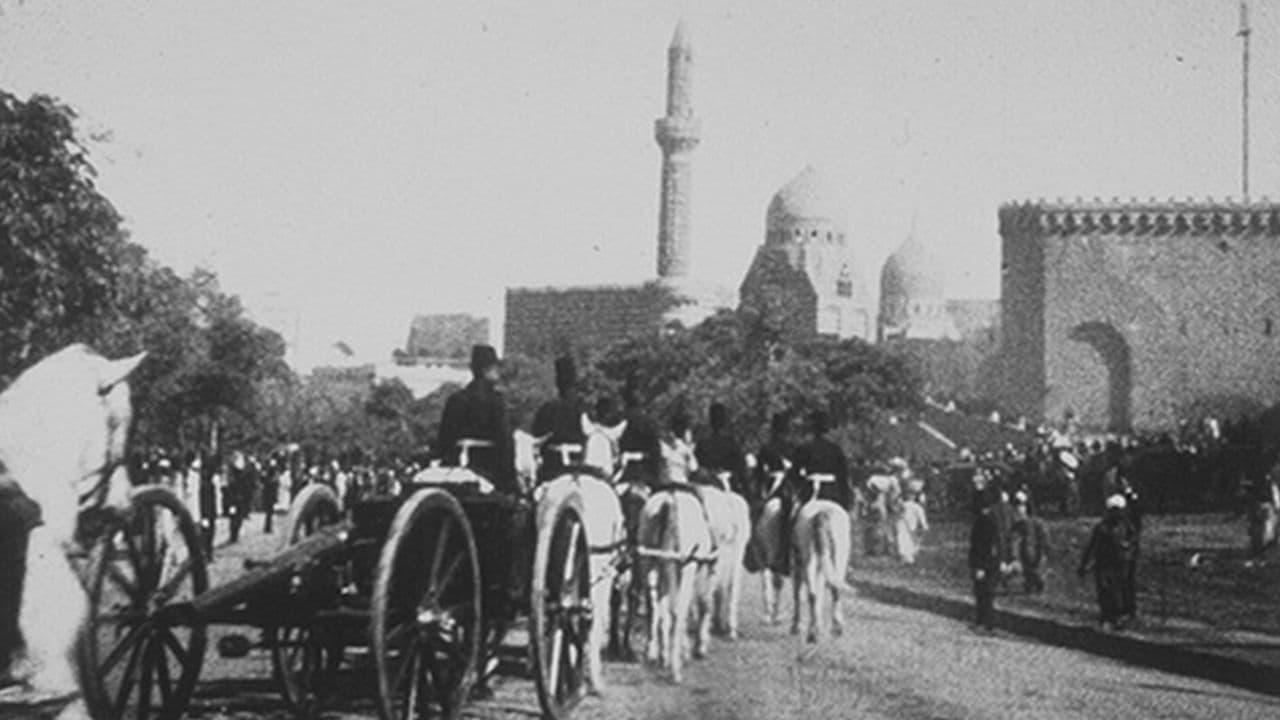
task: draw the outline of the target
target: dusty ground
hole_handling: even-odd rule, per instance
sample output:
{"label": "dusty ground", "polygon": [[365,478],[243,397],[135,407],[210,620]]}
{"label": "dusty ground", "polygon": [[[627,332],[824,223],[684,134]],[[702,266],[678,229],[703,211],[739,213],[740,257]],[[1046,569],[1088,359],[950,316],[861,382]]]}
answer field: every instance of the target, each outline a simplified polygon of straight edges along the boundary
{"label": "dusty ground", "polygon": [[[1089,655],[1002,636],[980,636],[961,622],[853,598],[844,611],[850,624],[844,636],[808,646],[786,632],[788,627],[763,624],[759,578],[748,578],[743,607],[743,640],[715,643],[709,658],[693,663],[682,686],[674,686],[659,672],[643,665],[610,663],[606,669],[610,688],[603,698],[587,698],[574,716],[583,720],[652,720],[670,718],[750,718],[833,717],[898,718],[1119,718],[1274,717],[1280,713],[1280,699],[1128,666]],[[207,720],[262,720],[289,717],[276,698],[265,656],[258,654],[242,660],[221,660],[211,650],[193,716]],[[538,714],[532,683],[519,677],[500,681],[494,701],[471,707],[467,715],[479,718],[529,718]],[[358,687],[323,717],[350,720],[376,717]],[[217,574],[229,573],[263,540],[251,538],[245,546],[222,551]]]}
{"label": "dusty ground", "polygon": [[[1187,516],[1148,516],[1144,527],[1138,577],[1139,607],[1147,622],[1157,625],[1168,618],[1182,618],[1199,621],[1220,628],[1235,628],[1280,634],[1280,557],[1275,549],[1255,559],[1245,551],[1245,519],[1222,514]],[[1088,619],[1097,613],[1092,579],[1078,580],[1075,572],[1095,518],[1048,519],[1051,547],[1046,594],[1035,598],[1021,597],[1021,581],[1012,581],[1007,602],[1049,607]],[[855,552],[855,570],[939,583],[968,593],[969,581],[966,563],[969,525],[963,522],[946,521],[933,524],[915,568],[905,568],[890,558],[867,558]]]}

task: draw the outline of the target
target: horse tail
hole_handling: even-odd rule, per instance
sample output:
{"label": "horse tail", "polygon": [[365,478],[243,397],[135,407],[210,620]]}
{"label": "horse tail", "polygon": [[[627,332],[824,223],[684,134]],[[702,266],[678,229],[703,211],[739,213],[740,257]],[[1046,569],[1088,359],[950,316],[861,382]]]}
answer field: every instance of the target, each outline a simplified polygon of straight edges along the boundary
{"label": "horse tail", "polygon": [[817,555],[821,573],[827,586],[837,592],[852,594],[852,588],[845,582],[843,571],[837,567],[836,558],[839,553],[836,534],[827,511],[815,513],[814,519],[814,550]]}

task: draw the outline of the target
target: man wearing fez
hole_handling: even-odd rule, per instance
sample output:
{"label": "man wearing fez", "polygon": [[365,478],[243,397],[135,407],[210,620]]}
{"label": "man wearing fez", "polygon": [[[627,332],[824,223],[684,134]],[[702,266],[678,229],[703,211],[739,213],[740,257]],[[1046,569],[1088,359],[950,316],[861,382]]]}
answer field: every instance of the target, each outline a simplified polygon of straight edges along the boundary
{"label": "man wearing fez", "polygon": [[535,414],[532,430],[534,436],[540,443],[540,463],[538,471],[538,481],[543,482],[557,476],[571,464],[581,463],[583,453],[581,449],[576,453],[576,460],[570,458],[563,450],[564,445],[576,445],[584,449],[586,438],[582,425],[583,406],[576,387],[577,381],[575,365],[572,357],[564,356],[555,360],[555,381],[558,397],[542,405]]}
{"label": "man wearing fez", "polygon": [[632,454],[638,458],[635,462],[629,462],[624,467],[623,481],[651,487],[657,484],[660,470],[661,452],[658,424],[647,414],[641,403],[636,379],[629,378],[621,393],[624,405],[624,419],[627,424],[618,441],[619,452],[623,453],[625,462],[627,454]]}
{"label": "man wearing fez", "polygon": [[456,466],[460,464],[461,452],[459,441],[464,439],[484,441],[484,447],[473,447],[468,450],[468,466],[489,478],[499,491],[514,495],[521,494],[514,467],[514,445],[505,400],[495,387],[499,377],[500,362],[494,347],[487,345],[475,345],[472,350],[470,366],[474,378],[465,388],[452,394],[447,400],[443,411],[438,434],[439,452],[445,465]]}
{"label": "man wearing fez", "polygon": [[719,481],[715,476],[723,471],[729,473],[728,489],[745,497],[746,491],[745,487],[746,473],[745,457],[737,441],[730,430],[728,410],[722,403],[716,402],[709,407],[709,421],[711,434],[696,446],[695,454],[699,464],[711,477],[715,485],[719,487]]}
{"label": "man wearing fez", "polygon": [[[811,439],[796,450],[792,481],[797,499],[802,503],[814,499],[824,499],[834,501],[847,511],[853,507],[853,491],[849,483],[849,474],[847,458],[839,446],[827,437],[830,426],[829,416],[821,409],[811,413],[809,420]],[[815,495],[809,477],[816,474],[828,474],[834,476],[834,482],[820,484]]]}

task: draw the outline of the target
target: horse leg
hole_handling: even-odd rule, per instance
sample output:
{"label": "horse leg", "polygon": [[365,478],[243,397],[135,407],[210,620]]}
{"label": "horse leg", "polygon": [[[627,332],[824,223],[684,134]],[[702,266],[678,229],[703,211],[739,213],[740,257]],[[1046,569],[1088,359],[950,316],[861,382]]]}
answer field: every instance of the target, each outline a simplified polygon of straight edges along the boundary
{"label": "horse leg", "polygon": [[675,567],[675,563],[670,563],[673,567],[670,573],[672,582],[670,587],[675,596],[671,609],[671,617],[670,642],[668,648],[673,683],[682,683],[682,673],[690,607],[692,599],[694,579],[688,571],[689,566]]}
{"label": "horse leg", "polygon": [[[602,655],[606,639],[612,628],[608,626],[611,620],[610,616],[601,614],[592,625],[589,631],[586,662],[589,688],[592,693],[598,695],[604,690],[604,683],[602,667],[603,660]],[[592,558],[591,563],[594,567],[591,591],[593,606],[602,607],[609,603],[614,577],[607,558],[597,556]]]}
{"label": "horse leg", "polygon": [[699,658],[705,657],[709,647],[712,624],[716,617],[716,591],[714,586],[707,582],[699,582],[697,575],[708,575],[711,570],[702,568],[695,568],[691,574],[694,590],[697,594],[696,605],[700,611],[697,615],[698,621],[694,657]]}
{"label": "horse leg", "polygon": [[64,545],[49,527],[37,527],[30,532],[27,559],[27,581],[24,588],[19,619],[20,627],[26,643],[27,658],[35,671],[27,684],[39,691],[59,694],[77,692],[76,674],[71,659],[79,628],[87,612],[87,601],[83,590],[66,558]]}
{"label": "horse leg", "polygon": [[662,637],[666,624],[664,619],[666,612],[665,596],[659,593],[659,569],[651,568],[646,572],[647,592],[650,610],[649,625],[649,634],[646,655],[649,662],[658,664],[662,659],[663,641]]}
{"label": "horse leg", "polygon": [[779,611],[779,607],[782,588],[785,578],[782,574],[770,571],[766,571],[766,577],[763,579],[766,584],[766,593],[770,594],[772,598],[772,609],[769,615],[769,623],[775,625],[780,622]]}
{"label": "horse leg", "polygon": [[844,624],[840,592],[834,584],[829,587],[831,603],[832,634],[837,637],[843,635]]}
{"label": "horse leg", "polygon": [[800,624],[801,620],[800,616],[802,604],[801,603],[801,588],[804,583],[802,569],[800,565],[800,560],[799,553],[794,553],[792,560],[793,616],[790,630],[790,634],[795,635],[799,635]]}
{"label": "horse leg", "polygon": [[743,569],[741,562],[734,562],[731,567],[726,600],[728,607],[728,631],[727,636],[729,640],[736,640],[738,636],[739,621],[738,608]]}
{"label": "horse leg", "polygon": [[806,639],[810,643],[817,642],[820,623],[818,608],[819,593],[823,584],[817,556],[813,554],[805,565],[806,589],[806,599],[809,609],[810,624]]}

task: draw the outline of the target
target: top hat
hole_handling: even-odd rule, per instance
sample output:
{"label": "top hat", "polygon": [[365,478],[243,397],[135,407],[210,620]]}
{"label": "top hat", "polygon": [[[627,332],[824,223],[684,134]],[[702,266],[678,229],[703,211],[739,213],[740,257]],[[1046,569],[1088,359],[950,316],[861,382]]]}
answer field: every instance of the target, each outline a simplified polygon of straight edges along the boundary
{"label": "top hat", "polygon": [[483,371],[500,363],[496,350],[490,345],[478,344],[473,346],[471,356],[470,367],[473,372],[478,373]]}
{"label": "top hat", "polygon": [[555,374],[555,383],[557,388],[564,389],[568,388],[574,385],[577,381],[575,364],[571,356],[563,356],[556,359],[554,364]]}

